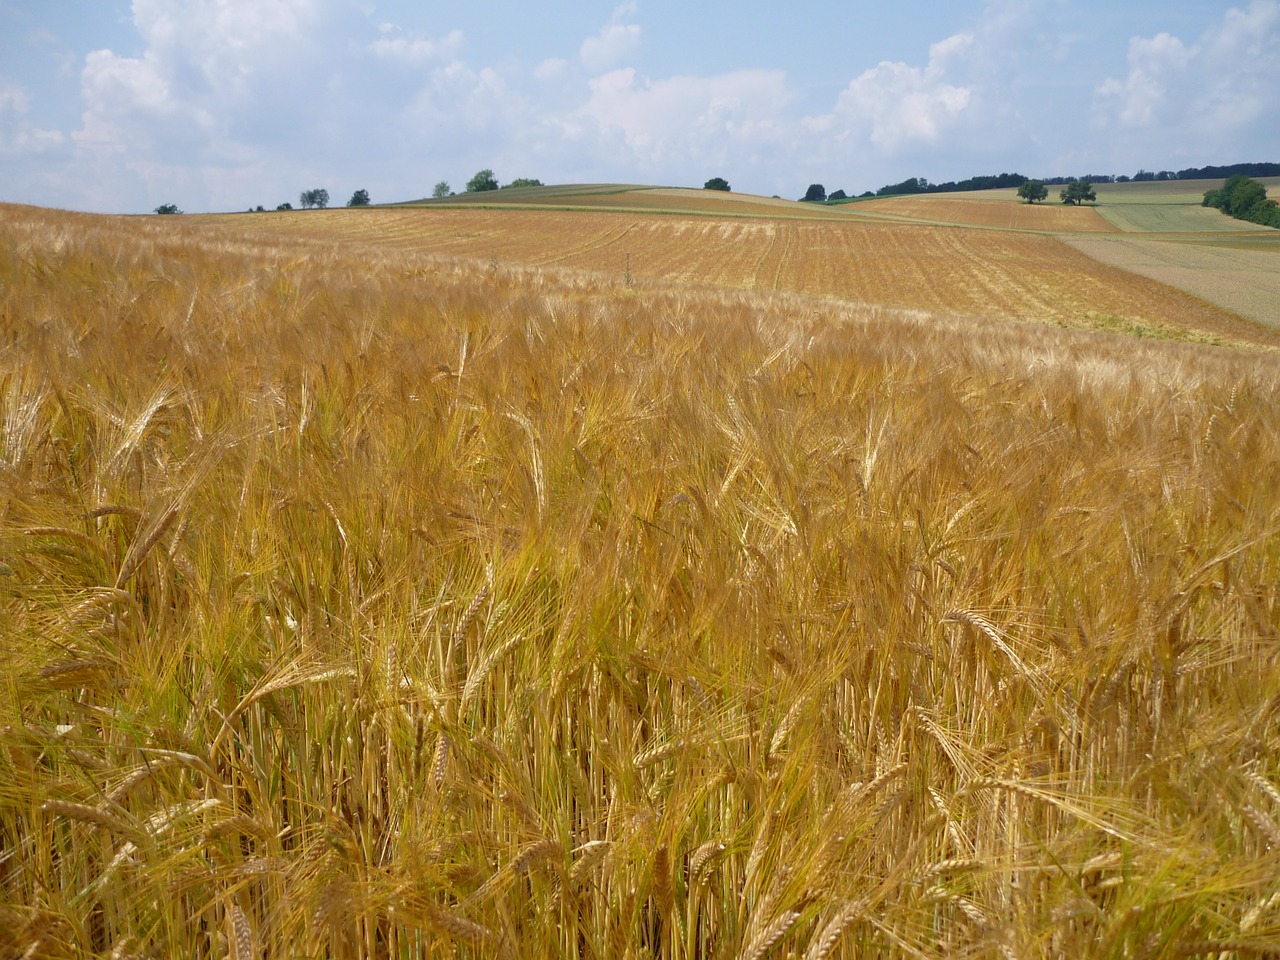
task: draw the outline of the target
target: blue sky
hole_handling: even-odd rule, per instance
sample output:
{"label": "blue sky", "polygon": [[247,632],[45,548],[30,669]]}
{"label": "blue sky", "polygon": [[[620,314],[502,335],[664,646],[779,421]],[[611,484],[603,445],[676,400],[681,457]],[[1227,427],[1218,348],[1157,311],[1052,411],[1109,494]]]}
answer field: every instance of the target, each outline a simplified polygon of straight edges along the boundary
{"label": "blue sky", "polygon": [[1009,170],[1039,176],[1132,172],[1245,161],[1280,161],[1280,0],[1246,0],[1237,4],[1170,0],[924,0],[703,4],[667,0],[510,2],[506,0],[0,0],[0,200],[103,212],[144,212],[169,201],[190,212],[272,207],[311,187],[325,187],[338,204],[363,187],[376,202],[420,198],[442,179],[459,191],[478,169],[492,168],[501,182],[528,176],[548,182],[627,182],[694,186],[721,175],[738,191],[799,198],[813,181],[854,193],[918,175],[935,182]]}

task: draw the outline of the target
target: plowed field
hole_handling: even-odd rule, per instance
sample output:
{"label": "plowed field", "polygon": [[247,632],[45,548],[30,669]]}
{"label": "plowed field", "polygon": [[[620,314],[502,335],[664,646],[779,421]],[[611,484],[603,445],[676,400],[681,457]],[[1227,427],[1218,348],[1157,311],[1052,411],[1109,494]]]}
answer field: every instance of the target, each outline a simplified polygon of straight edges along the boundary
{"label": "plowed field", "polygon": [[979,315],[1166,336],[1209,336],[1251,342],[1280,343],[1280,336],[1176,289],[1096,261],[1050,236],[1031,233],[845,219],[820,221],[639,215],[617,212],[409,208],[381,210],[243,215],[204,221],[209,226],[223,225],[240,243],[254,235],[267,242],[280,234],[470,258],[504,266],[521,265],[590,271],[641,284],[674,283],[821,296],[848,301],[963,315]]}

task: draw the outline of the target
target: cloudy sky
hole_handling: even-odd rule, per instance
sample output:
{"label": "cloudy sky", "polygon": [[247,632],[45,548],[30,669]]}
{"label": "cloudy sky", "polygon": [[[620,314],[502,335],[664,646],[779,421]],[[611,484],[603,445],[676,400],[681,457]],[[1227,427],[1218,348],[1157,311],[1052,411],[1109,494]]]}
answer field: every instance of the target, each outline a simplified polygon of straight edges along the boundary
{"label": "cloudy sky", "polygon": [[1244,0],[1236,5],[1195,0],[814,0],[701,4],[683,0],[544,0],[0,0],[0,200],[105,212],[144,212],[169,201],[190,212],[272,207],[311,187],[325,187],[338,204],[362,187],[378,202],[423,197],[442,179],[459,191],[479,168],[492,168],[501,182],[529,176],[548,182],[629,182],[695,186],[722,175],[739,191],[799,198],[813,181],[854,193],[918,175],[937,181],[1008,171],[1040,176],[1133,172],[1243,161],[1280,161],[1280,0]]}

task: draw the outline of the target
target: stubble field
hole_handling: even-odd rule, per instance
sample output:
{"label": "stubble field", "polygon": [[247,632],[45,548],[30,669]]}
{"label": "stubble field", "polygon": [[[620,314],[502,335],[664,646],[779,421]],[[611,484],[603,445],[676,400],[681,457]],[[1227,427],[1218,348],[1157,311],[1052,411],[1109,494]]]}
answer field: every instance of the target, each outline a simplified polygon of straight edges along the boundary
{"label": "stubble field", "polygon": [[[0,496],[0,950],[15,957],[990,957],[1266,956],[1280,949],[1280,401],[1280,361],[1273,352],[1142,339],[836,298],[799,246],[753,275],[788,280],[748,289],[749,255],[728,282],[711,274],[711,253],[774,250],[797,224],[777,224],[770,243],[690,218],[687,279],[675,263],[626,283],[616,256],[628,219],[581,221],[576,252],[559,226],[543,266],[516,257],[547,242],[528,221],[453,220],[423,243],[430,221],[339,213],[275,219],[97,218],[5,207],[0,227]],[[954,235],[935,230],[898,241],[910,280],[877,279],[885,291],[938,282],[920,237],[956,263]],[[869,272],[876,254],[837,233],[847,273]],[[977,245],[958,258],[989,259],[1015,293],[1020,272]]]}
{"label": "stubble field", "polygon": [[858,215],[888,214],[933,222],[1034,231],[1048,233],[1110,233],[1117,229],[1093,207],[1045,203],[1030,204],[1018,199],[1014,190],[1000,190],[958,194],[892,197],[861,202],[851,210]]}
{"label": "stubble field", "polygon": [[[1027,231],[979,230],[928,224],[889,223],[846,215],[806,219],[698,215],[689,210],[653,214],[589,210],[416,208],[407,210],[331,211],[302,215],[254,214],[192,222],[237,244],[255,243],[267,248],[283,237],[318,244],[361,244],[370,248],[464,257],[482,263],[572,269],[640,283],[675,284],[828,297],[851,303],[1008,319],[1177,339],[1280,345],[1280,334],[1197,297],[1085,256],[1056,237]],[[734,202],[713,196],[702,203]]]}

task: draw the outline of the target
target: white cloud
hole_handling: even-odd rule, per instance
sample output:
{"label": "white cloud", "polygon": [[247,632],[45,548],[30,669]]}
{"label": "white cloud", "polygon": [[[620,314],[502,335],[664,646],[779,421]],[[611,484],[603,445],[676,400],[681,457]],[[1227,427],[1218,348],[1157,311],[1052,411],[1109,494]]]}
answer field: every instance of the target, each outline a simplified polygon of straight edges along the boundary
{"label": "white cloud", "polygon": [[841,93],[833,116],[818,120],[826,129],[842,137],[866,138],[885,153],[892,154],[907,145],[936,143],[943,132],[955,124],[969,107],[973,93],[970,87],[948,82],[948,71],[973,47],[973,35],[958,34],[932,45],[928,63],[923,69],[900,62],[884,62],[860,75]]}
{"label": "white cloud", "polygon": [[782,71],[742,70],[711,77],[675,77],[652,81],[641,79],[633,68],[623,68],[589,81],[590,96],[585,105],[565,122],[566,131],[578,138],[597,133],[616,144],[620,141],[631,156],[645,167],[679,163],[683,160],[724,160],[747,147],[758,148],[780,138],[788,105],[794,100]]}
{"label": "white cloud", "polygon": [[636,52],[640,47],[641,29],[637,24],[626,24],[614,23],[606,26],[596,35],[583,41],[580,50],[580,58],[584,66],[594,74],[615,66]]}
{"label": "white cloud", "polygon": [[0,116],[22,114],[26,113],[29,105],[29,97],[23,88],[14,84],[0,81]]}
{"label": "white cloud", "polygon": [[155,150],[177,153],[198,149],[235,152],[233,128],[236,120],[260,111],[277,109],[291,101],[305,103],[314,96],[314,87],[294,67],[311,53],[306,39],[321,13],[322,0],[274,0],[270,4],[249,0],[186,0],[180,4],[155,0],[133,0],[133,19],[146,48],[140,57],[125,57],[105,49],[88,54],[81,75],[83,104],[82,128],[73,135],[84,147],[109,148],[134,153]]}
{"label": "white cloud", "polygon": [[399,28],[384,23],[381,28],[382,35],[370,44],[369,48],[377,58],[414,64],[451,58],[457,55],[463,44],[463,33],[456,29],[439,39],[427,37],[408,37],[401,35]]}
{"label": "white cloud", "polygon": [[1122,78],[1110,77],[1095,88],[1096,125],[1115,134],[1122,154],[1141,150],[1196,158],[1222,144],[1236,151],[1251,143],[1265,150],[1274,150],[1274,134],[1280,119],[1280,0],[1254,0],[1245,8],[1232,8],[1198,39],[1190,43],[1167,33],[1131,39],[1128,54],[1128,73]]}
{"label": "white cloud", "polygon": [[30,124],[27,117],[30,107],[30,97],[23,87],[0,79],[0,154],[11,156],[26,154],[39,154],[60,146],[66,141],[64,135],[58,131],[39,128]]}
{"label": "white cloud", "polygon": [[[1175,154],[1180,140],[1217,144],[1230,155],[1191,163],[1266,158],[1280,124],[1280,0],[1242,0],[1198,38],[1157,34],[1132,40],[1127,64],[1089,71],[1081,70],[1088,40],[1065,42],[1074,22],[1064,0],[987,0],[975,21],[912,56],[848,68],[834,93],[808,93],[782,69],[741,69],[706,76],[654,72],[655,57],[636,58],[651,36],[641,29],[637,3],[624,3],[576,50],[529,49],[488,62],[467,61],[463,34],[446,23],[428,33],[402,13],[403,25],[380,22],[373,4],[346,0],[134,0],[137,51],[98,50],[79,61],[81,121],[73,139],[30,123],[44,92],[0,80],[0,150],[7,159],[22,151],[33,160],[7,163],[8,183],[61,176],[72,196],[97,209],[147,209],[170,200],[189,210],[230,209],[294,198],[301,187],[326,186],[335,198],[366,186],[377,200],[424,195],[438,178],[459,182],[476,169],[489,166],[501,177],[696,183],[723,174],[739,188],[795,195],[811,180],[858,191],[910,175],[950,178],[1007,169],[1049,174],[1043,158],[1066,143],[1081,143],[1080,166],[1107,172],[1107,143],[1129,140],[1160,154],[1135,161],[1129,170]],[[1077,86],[1095,90],[1096,137],[1080,137],[1090,105]],[[1063,70],[1079,71],[1064,84]]]}
{"label": "white cloud", "polygon": [[1100,95],[1113,101],[1116,115],[1122,125],[1149,125],[1167,111],[1170,87],[1178,85],[1179,78],[1186,70],[1192,59],[1192,54],[1180,39],[1167,33],[1162,33],[1152,38],[1132,38],[1128,55],[1129,73],[1124,82],[1110,78],[1097,88]]}
{"label": "white cloud", "polygon": [[169,0],[133,0],[133,16],[136,27],[148,45],[148,55],[154,62],[172,68],[180,64],[197,72],[192,83],[220,96],[246,94],[272,62],[288,58],[320,17],[324,4],[319,0],[186,0],[177,4]]}
{"label": "white cloud", "polygon": [[542,61],[535,69],[532,75],[537,79],[543,81],[553,80],[566,76],[570,65],[566,60],[558,58],[549,58]]}

